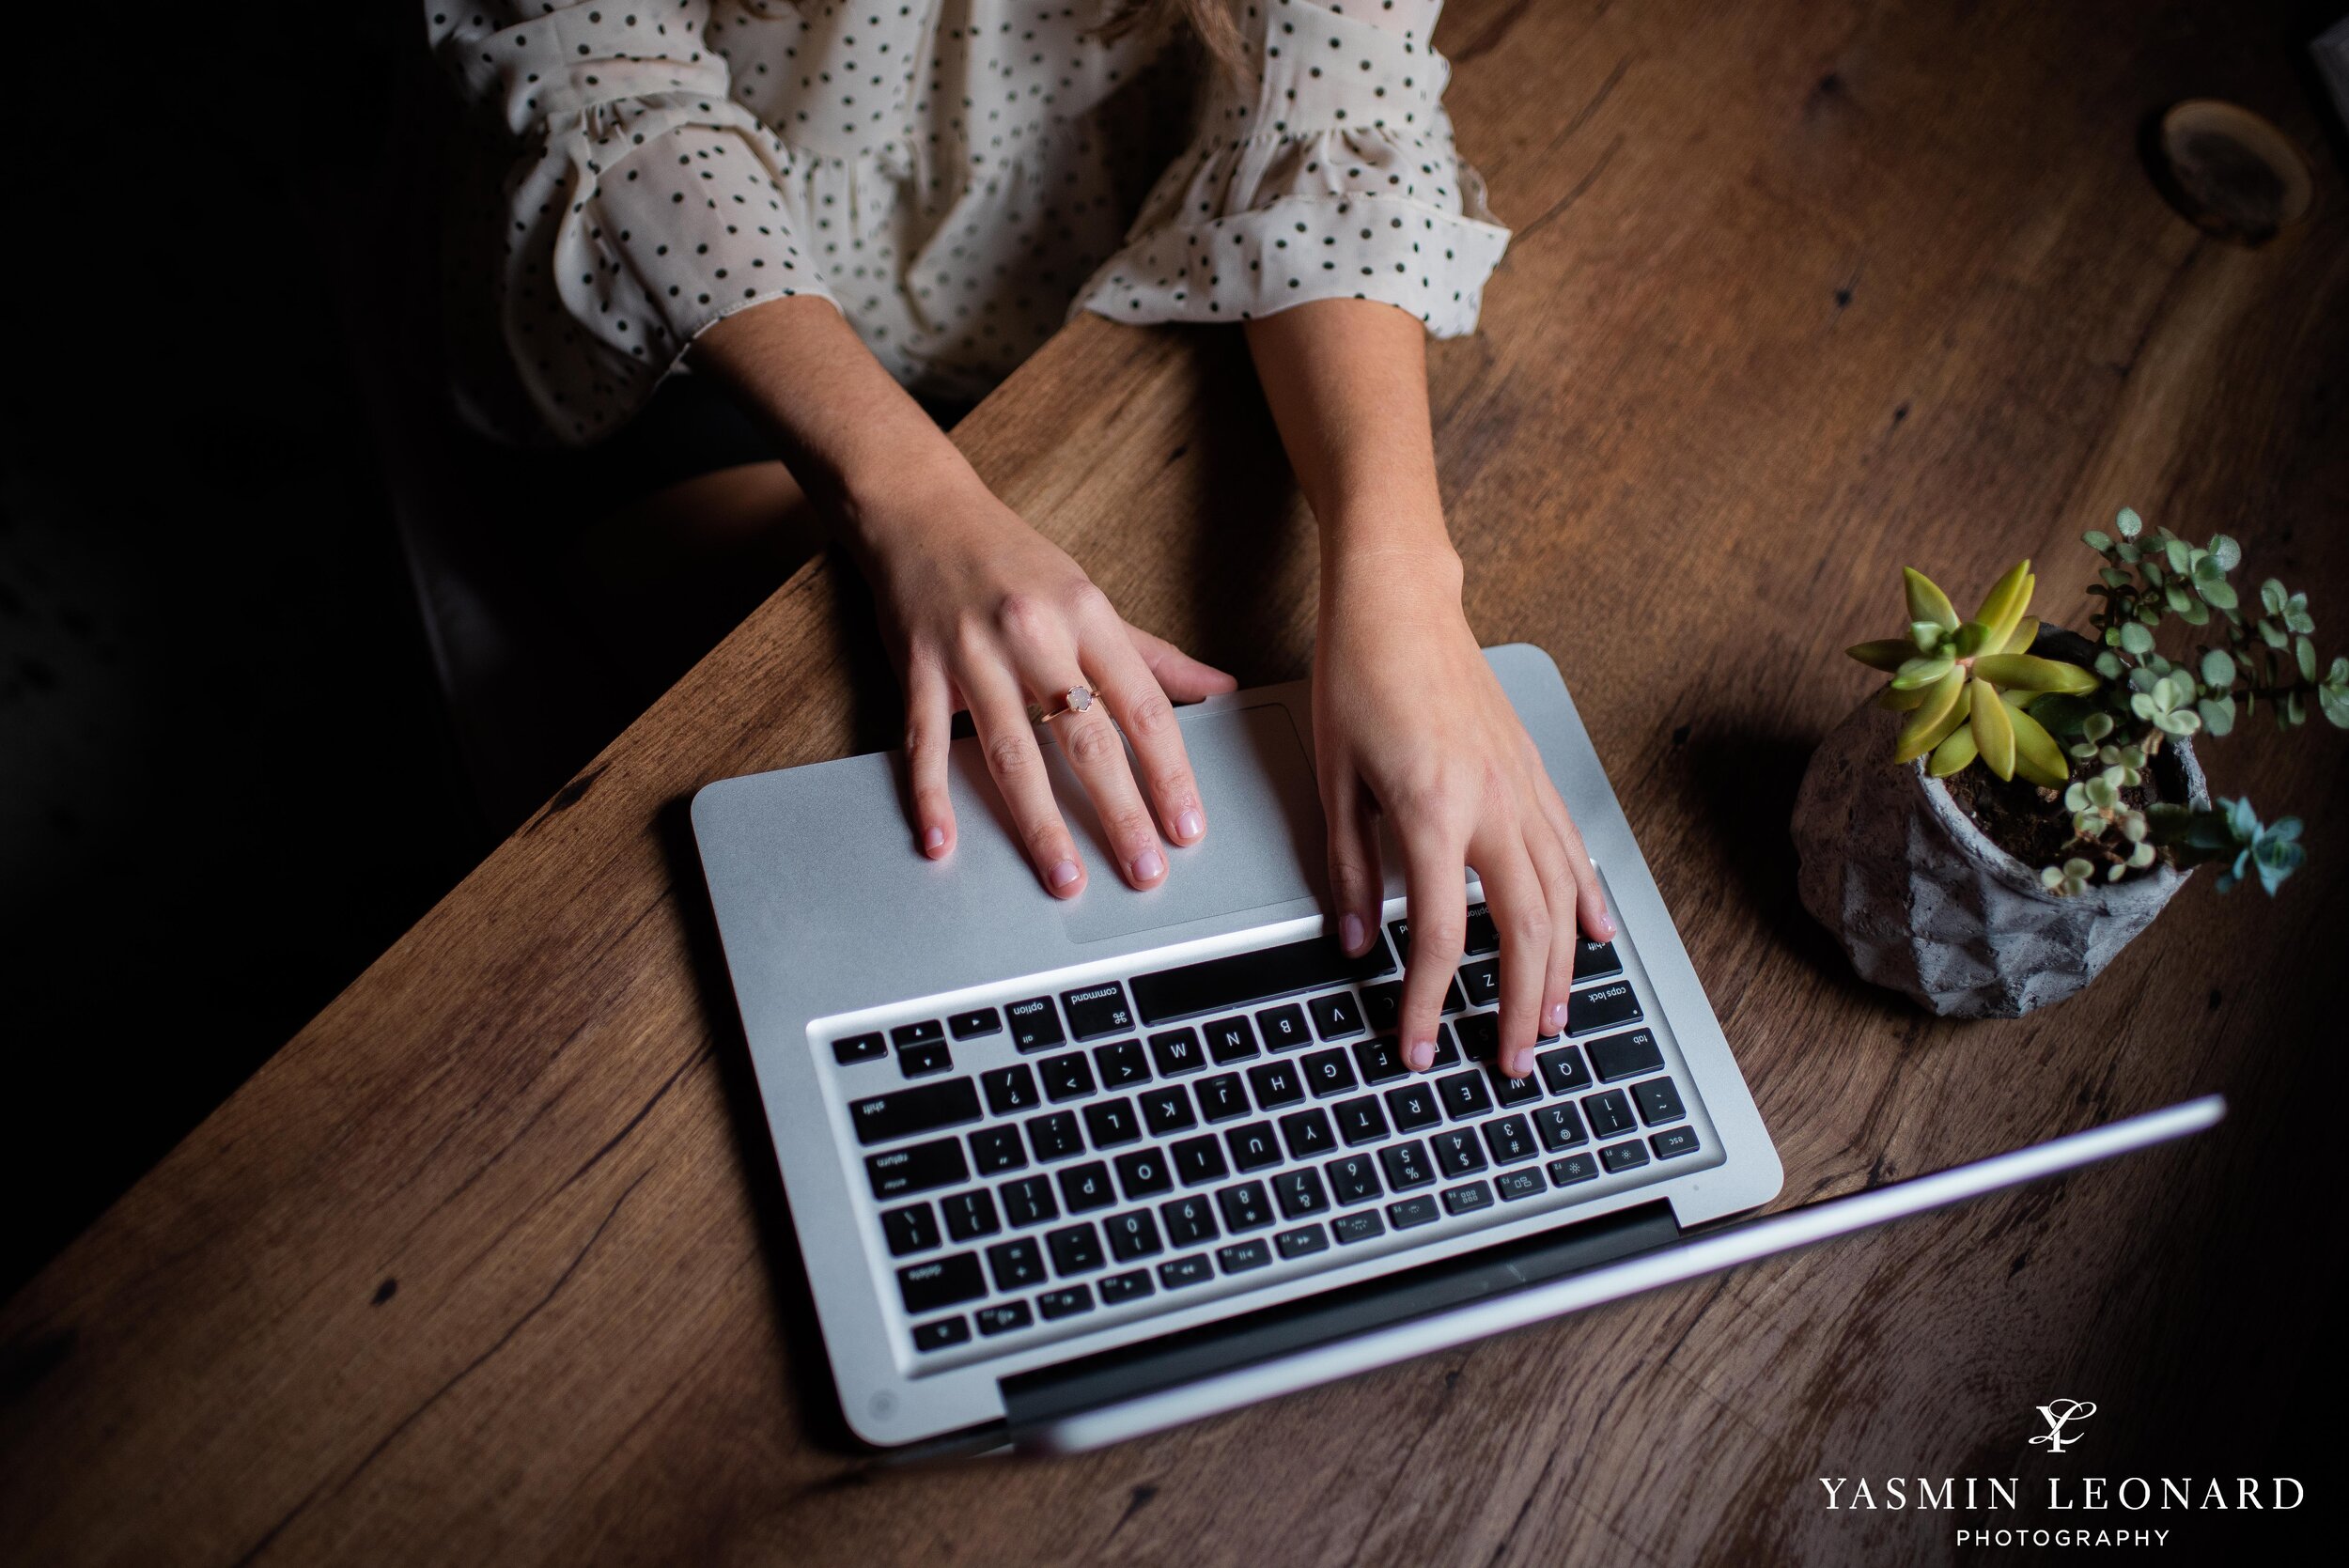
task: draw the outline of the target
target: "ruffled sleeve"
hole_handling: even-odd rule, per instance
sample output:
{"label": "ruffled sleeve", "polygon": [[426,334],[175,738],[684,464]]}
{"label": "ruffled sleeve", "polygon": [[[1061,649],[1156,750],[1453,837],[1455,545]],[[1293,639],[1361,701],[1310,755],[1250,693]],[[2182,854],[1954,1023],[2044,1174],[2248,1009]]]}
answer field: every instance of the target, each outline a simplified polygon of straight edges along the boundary
{"label": "ruffled sleeve", "polygon": [[698,333],[731,312],[793,293],[832,299],[803,247],[789,176],[794,153],[730,96],[727,62],[705,42],[706,3],[635,8],[605,0],[550,5],[546,0],[426,0],[428,36],[440,58],[474,105],[497,115],[521,145],[506,187],[499,320],[518,380],[550,435],[568,442],[592,441],[625,421],[677,364]]}
{"label": "ruffled sleeve", "polygon": [[1154,187],[1124,246],[1096,272],[1078,297],[1078,307],[1133,322],[1245,320],[1310,300],[1353,297],[1390,303],[1417,316],[1440,338],[1473,331],[1485,284],[1510,238],[1486,208],[1482,179],[1459,159],[1440,100],[1450,68],[1425,42],[1442,0],[1261,0],[1243,8],[1247,70],[1220,74],[1206,95],[1199,134]]}

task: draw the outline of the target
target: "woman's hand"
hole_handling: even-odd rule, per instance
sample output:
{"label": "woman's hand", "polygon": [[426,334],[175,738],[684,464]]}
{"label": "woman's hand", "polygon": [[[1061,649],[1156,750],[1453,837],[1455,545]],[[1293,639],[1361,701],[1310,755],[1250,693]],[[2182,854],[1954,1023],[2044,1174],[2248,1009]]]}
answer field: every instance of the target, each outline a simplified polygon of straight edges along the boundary
{"label": "woman's hand", "polygon": [[[1087,712],[1064,712],[1047,726],[1090,796],[1126,881],[1137,889],[1156,886],[1168,875],[1159,835],[1178,846],[1196,844],[1206,831],[1203,807],[1171,703],[1234,690],[1234,679],[1126,622],[1075,562],[999,501],[958,459],[927,482],[860,505],[854,538],[879,601],[906,690],[908,751],[918,835],[926,855],[942,859],[957,841],[947,777],[952,715],[969,708],[990,771],[1040,878],[1056,897],[1074,897],[1087,882],[1083,862],[1052,795],[1028,704],[1060,706],[1060,694],[1081,683],[1100,698]],[[1119,736],[1121,729],[1140,767],[1140,787]]]}
{"label": "woman's hand", "polygon": [[1605,940],[1616,931],[1582,841],[1528,735],[1491,672],[1460,609],[1460,564],[1447,547],[1412,553],[1361,554],[1327,564],[1314,675],[1314,717],[1322,796],[1330,830],[1330,874],[1344,945],[1354,955],[1366,949],[1379,924],[1383,885],[1377,817],[1388,817],[1406,861],[1410,939],[1398,1028],[1406,1063],[1417,1071],[1432,1065],[1439,1014],[1467,936],[1464,865],[1477,871],[1501,939],[1500,1063],[1512,1078],[1532,1072],[1535,1038],[1559,1033],[1565,1020],[1578,933]]}

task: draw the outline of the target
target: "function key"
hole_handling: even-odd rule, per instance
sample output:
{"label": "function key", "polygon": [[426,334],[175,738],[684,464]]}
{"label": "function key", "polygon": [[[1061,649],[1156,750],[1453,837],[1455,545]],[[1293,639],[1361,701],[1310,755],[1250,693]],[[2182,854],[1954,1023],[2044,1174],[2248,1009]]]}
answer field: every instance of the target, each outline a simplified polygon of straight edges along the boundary
{"label": "function key", "polygon": [[1435,1222],[1440,1216],[1434,1195],[1422,1195],[1386,1204],[1387,1217],[1397,1231]]}
{"label": "function key", "polygon": [[1646,1126],[1655,1126],[1682,1119],[1686,1114],[1685,1107],[1672,1079],[1658,1078],[1633,1085],[1631,1092]]}
{"label": "function key", "polygon": [[1694,1127],[1683,1126],[1651,1135],[1649,1141],[1657,1158],[1671,1158],[1695,1153],[1699,1146],[1699,1138]]}
{"label": "function key", "polygon": [[1206,1059],[1195,1030],[1183,1028],[1150,1036],[1150,1053],[1159,1075],[1162,1078],[1172,1078],[1205,1069]]}
{"label": "function key", "polygon": [[851,1116],[860,1142],[868,1145],[980,1119],[978,1094],[971,1079],[964,1078],[851,1101]]}
{"label": "function key", "polygon": [[1529,1169],[1506,1172],[1495,1178],[1495,1184],[1502,1200],[1508,1202],[1537,1196],[1548,1189],[1540,1173]]}
{"label": "function key", "polygon": [[1626,981],[1619,981],[1574,992],[1570,1000],[1566,1030],[1569,1035],[1578,1036],[1640,1019],[1642,1016],[1636,995]]}
{"label": "function key", "polygon": [[1572,982],[1579,983],[1610,977],[1621,973],[1623,966],[1612,941],[1593,941],[1587,939],[1579,939],[1575,955]]}
{"label": "function key", "polygon": [[1362,1032],[1365,1027],[1361,1007],[1352,993],[1341,992],[1312,999],[1307,1003],[1316,1032],[1322,1040],[1340,1040]]}
{"label": "function key", "polygon": [[1161,1284],[1170,1290],[1208,1282],[1214,1276],[1206,1255],[1199,1253],[1159,1264],[1157,1271]]}
{"label": "function key", "polygon": [[928,1353],[968,1342],[971,1336],[969,1323],[959,1315],[950,1318],[938,1320],[917,1326],[912,1331],[912,1340],[917,1352]]}
{"label": "function key", "polygon": [[1552,1182],[1561,1188],[1593,1180],[1599,1174],[1598,1166],[1593,1156],[1584,1152],[1550,1160],[1546,1168]]}
{"label": "function key", "polygon": [[1023,1237],[989,1247],[986,1253],[997,1290],[1007,1293],[1017,1292],[1045,1282],[1046,1275],[1042,1253],[1034,1238]]}
{"label": "function key", "polygon": [[1499,950],[1500,942],[1496,925],[1487,906],[1482,904],[1468,908],[1464,950],[1470,956],[1495,953]]}
{"label": "function key", "polygon": [[1385,1222],[1375,1209],[1339,1216],[1330,1223],[1339,1245],[1349,1245],[1376,1238],[1385,1233]]}
{"label": "function key", "polygon": [[899,1064],[904,1077],[910,1079],[951,1071],[953,1066],[949,1048],[941,1040],[900,1048],[898,1054]]}
{"label": "function key", "polygon": [[989,1337],[1031,1327],[1034,1320],[1031,1309],[1024,1300],[982,1307],[975,1314],[980,1333]]}
{"label": "function key", "polygon": [[1224,1273],[1235,1274],[1269,1265],[1272,1260],[1269,1250],[1262,1239],[1256,1239],[1224,1246],[1218,1250],[1218,1260]]}
{"label": "function key", "polygon": [[1401,985],[1395,981],[1363,986],[1361,993],[1366,1024],[1374,1032],[1392,1033],[1398,1030]]}
{"label": "function key", "polygon": [[1207,1047],[1217,1063],[1223,1064],[1254,1057],[1261,1053],[1251,1021],[1246,1017],[1234,1017],[1214,1021],[1203,1026]]}
{"label": "function key", "polygon": [[883,1035],[876,1032],[833,1041],[832,1049],[836,1063],[846,1064],[879,1059],[888,1053]]}
{"label": "function key", "polygon": [[1639,1029],[1626,1033],[1590,1042],[1587,1048],[1592,1065],[1601,1081],[1612,1081],[1627,1077],[1658,1070],[1664,1065],[1660,1049],[1650,1029]]}
{"label": "function key", "polygon": [[909,1047],[937,1042],[943,1039],[942,1024],[937,1019],[928,1019],[895,1027],[890,1032],[893,1044],[901,1050]]}
{"label": "function key", "polygon": [[1019,1051],[1029,1052],[1063,1043],[1065,1036],[1052,1000],[1049,997],[1040,997],[1012,1003],[1005,1010],[1009,1017],[1013,1041]]}
{"label": "function key", "polygon": [[1329,1250],[1330,1243],[1327,1232],[1319,1223],[1277,1234],[1273,1240],[1283,1259],[1291,1260]]}
{"label": "function key", "polygon": [[1116,1089],[1148,1082],[1151,1077],[1142,1042],[1137,1039],[1095,1048],[1093,1054],[1098,1069],[1102,1088]]}
{"label": "function key", "polygon": [[1481,962],[1465,965],[1458,970],[1458,981],[1471,1007],[1496,1007],[1499,1003],[1499,969],[1497,959],[1488,959]]}
{"label": "function key", "polygon": [[1629,1105],[1621,1090],[1613,1090],[1591,1096],[1581,1103],[1584,1114],[1594,1134],[1602,1139],[1633,1130],[1635,1124]]}
{"label": "function key", "polygon": [[1601,1164],[1611,1173],[1627,1171],[1648,1163],[1649,1156],[1647,1149],[1636,1140],[1605,1147],[1600,1150]]}
{"label": "function key", "polygon": [[891,1253],[895,1256],[904,1256],[941,1245],[935,1214],[928,1203],[920,1203],[882,1213],[881,1221]]}
{"label": "function key", "polygon": [[963,1040],[984,1036],[999,1032],[1003,1027],[1000,1013],[992,1007],[952,1015],[947,1021],[949,1029],[956,1040]]}
{"label": "function key", "polygon": [[1133,1029],[1133,1016],[1122,985],[1114,981],[1062,993],[1062,1000],[1074,1038],[1083,1041]]}
{"label": "function key", "polygon": [[1311,1040],[1301,1010],[1294,1004],[1285,1004],[1257,1013],[1256,1022],[1266,1046],[1273,1051],[1290,1049],[1308,1044]]}
{"label": "function key", "polygon": [[990,1111],[996,1116],[1007,1116],[1034,1109],[1040,1103],[1035,1079],[1032,1069],[1026,1063],[1016,1063],[1005,1067],[982,1074],[980,1079]]}
{"label": "function key", "polygon": [[867,1157],[868,1175],[875,1198],[882,1200],[904,1196],[966,1181],[969,1175],[960,1141],[951,1138]]}
{"label": "function key", "polygon": [[1551,1094],[1565,1094],[1590,1087],[1594,1081],[1579,1048],[1569,1046],[1537,1053],[1536,1064],[1545,1084]]}
{"label": "function key", "polygon": [[1481,1180],[1446,1189],[1441,1195],[1446,1212],[1455,1217],[1479,1211],[1491,1206],[1495,1201],[1489,1183]]}
{"label": "function key", "polygon": [[1104,1306],[1115,1305],[1147,1296],[1155,1292],[1148,1269],[1138,1269],[1128,1272],[1106,1277],[1098,1281],[1099,1298]]}
{"label": "function key", "polygon": [[1081,1283],[1041,1293],[1035,1299],[1043,1316],[1049,1322],[1093,1311],[1095,1304],[1090,1287]]}
{"label": "function key", "polygon": [[908,1314],[924,1314],[985,1296],[988,1292],[976,1252],[964,1252],[898,1269],[898,1276],[904,1306]]}

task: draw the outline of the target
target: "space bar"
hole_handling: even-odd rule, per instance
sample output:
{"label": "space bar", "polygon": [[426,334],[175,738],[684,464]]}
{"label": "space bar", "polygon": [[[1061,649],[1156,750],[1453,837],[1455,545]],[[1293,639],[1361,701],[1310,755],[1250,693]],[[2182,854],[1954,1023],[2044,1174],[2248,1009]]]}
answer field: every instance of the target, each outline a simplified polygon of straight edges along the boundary
{"label": "space bar", "polygon": [[1393,967],[1383,936],[1375,936],[1373,948],[1360,959],[1348,957],[1335,938],[1323,936],[1278,947],[1241,954],[1138,976],[1131,983],[1132,995],[1142,1020],[1154,1025],[1262,1001],[1267,1001],[1349,980],[1366,980],[1390,972]]}

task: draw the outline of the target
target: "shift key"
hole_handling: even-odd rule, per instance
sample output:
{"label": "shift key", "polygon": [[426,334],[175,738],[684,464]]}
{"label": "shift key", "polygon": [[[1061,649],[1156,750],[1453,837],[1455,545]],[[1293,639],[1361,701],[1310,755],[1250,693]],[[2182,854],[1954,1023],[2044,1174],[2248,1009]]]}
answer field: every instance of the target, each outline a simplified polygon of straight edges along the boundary
{"label": "shift key", "polygon": [[966,1077],[850,1101],[850,1110],[860,1143],[869,1145],[981,1119],[980,1101],[973,1080]]}

